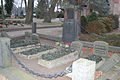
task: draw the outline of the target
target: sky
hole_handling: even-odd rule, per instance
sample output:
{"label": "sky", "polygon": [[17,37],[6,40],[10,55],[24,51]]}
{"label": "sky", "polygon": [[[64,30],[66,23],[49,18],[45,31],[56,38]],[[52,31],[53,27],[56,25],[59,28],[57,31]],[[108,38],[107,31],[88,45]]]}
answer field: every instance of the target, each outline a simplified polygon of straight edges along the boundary
{"label": "sky", "polygon": [[[17,7],[20,7],[21,5],[21,0],[14,0],[15,3]],[[34,0],[34,6],[37,6],[37,0]],[[23,1],[23,2],[22,6],[25,7],[24,0]],[[27,1],[28,1],[29,0],[27,0]]]}
{"label": "sky", "polygon": [[[16,7],[20,7],[21,5],[21,0],[14,0],[14,5],[15,3]],[[37,6],[37,0],[33,0],[36,2],[34,2],[34,6]],[[23,0],[23,5],[21,6],[25,7],[24,2]],[[1,0],[0,1],[0,6],[1,4]],[[3,0],[3,1],[4,1],[5,0]],[[29,0],[27,0],[27,1],[28,1]]]}

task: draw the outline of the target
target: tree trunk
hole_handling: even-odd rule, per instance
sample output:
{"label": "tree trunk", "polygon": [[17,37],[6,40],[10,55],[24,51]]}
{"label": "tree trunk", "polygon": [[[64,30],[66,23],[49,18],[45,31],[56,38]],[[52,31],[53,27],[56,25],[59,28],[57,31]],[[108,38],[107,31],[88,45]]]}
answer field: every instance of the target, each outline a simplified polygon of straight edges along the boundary
{"label": "tree trunk", "polygon": [[[48,8],[48,11],[47,9],[45,14],[46,14],[44,17],[44,22],[50,23],[52,18],[54,15],[54,10],[58,1],[59,0],[52,0],[51,6],[52,7]],[[49,5],[49,4],[48,3],[48,5]]]}
{"label": "tree trunk", "polygon": [[45,4],[46,6],[45,2],[46,4],[45,0],[40,0],[39,2],[38,0],[37,10],[37,14],[38,18],[43,19],[45,14],[45,10],[44,12],[45,8]]}
{"label": "tree trunk", "polygon": [[34,0],[28,0],[28,7],[27,4],[26,0],[24,0],[25,2],[26,9],[25,7],[26,11],[26,18],[25,23],[27,24],[31,24],[33,21],[33,12],[34,4]]}
{"label": "tree trunk", "polygon": [[4,21],[4,9],[3,4],[3,0],[1,0],[1,4],[2,10],[2,18]]}

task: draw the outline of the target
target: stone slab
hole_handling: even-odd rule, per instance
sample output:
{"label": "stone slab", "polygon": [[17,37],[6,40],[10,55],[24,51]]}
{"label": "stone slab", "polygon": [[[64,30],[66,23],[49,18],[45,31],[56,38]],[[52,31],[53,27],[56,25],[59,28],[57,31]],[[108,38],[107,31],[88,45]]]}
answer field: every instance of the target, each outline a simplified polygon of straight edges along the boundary
{"label": "stone slab", "polygon": [[119,62],[120,62],[120,56],[119,56],[116,54],[115,54],[112,56],[107,60],[105,62],[98,70],[103,72],[107,72],[108,71]]}
{"label": "stone slab", "polygon": [[120,74],[119,74],[112,70],[109,71],[105,73],[100,77],[99,76],[98,80],[108,80],[106,79],[113,80],[117,80],[120,76]]}
{"label": "stone slab", "polygon": [[59,66],[63,64],[66,64],[67,63],[75,60],[78,59],[79,55],[77,51],[74,52],[69,54],[62,57],[58,58],[57,59],[48,61],[41,59],[38,60],[38,64],[48,68],[53,68]]}

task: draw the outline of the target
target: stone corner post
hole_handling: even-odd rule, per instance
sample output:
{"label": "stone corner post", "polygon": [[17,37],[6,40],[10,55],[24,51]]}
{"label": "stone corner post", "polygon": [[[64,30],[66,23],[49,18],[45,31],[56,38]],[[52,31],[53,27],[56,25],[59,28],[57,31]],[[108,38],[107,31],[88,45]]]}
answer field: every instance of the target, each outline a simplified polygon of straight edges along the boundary
{"label": "stone corner post", "polygon": [[[7,38],[7,37],[0,37],[0,66],[1,68],[7,68],[7,67],[10,67],[12,65],[12,56],[10,55],[10,51],[8,50],[8,47],[10,47],[10,38]],[[6,45],[6,44],[8,44]],[[8,45],[8,46],[7,46]]]}

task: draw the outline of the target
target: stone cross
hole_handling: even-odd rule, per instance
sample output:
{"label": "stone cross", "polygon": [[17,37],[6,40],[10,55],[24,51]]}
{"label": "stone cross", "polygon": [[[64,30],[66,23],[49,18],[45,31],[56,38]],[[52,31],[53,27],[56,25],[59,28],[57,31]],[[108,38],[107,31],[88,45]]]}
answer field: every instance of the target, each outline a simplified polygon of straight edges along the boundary
{"label": "stone cross", "polygon": [[95,46],[93,46],[94,50],[93,53],[100,56],[107,56],[108,52],[108,45],[109,47],[108,43],[101,41],[95,41],[93,45]]}
{"label": "stone cross", "polygon": [[[10,55],[10,52],[7,47],[10,47],[10,39],[6,37],[2,37],[0,38],[0,67],[5,68],[8,67],[12,65],[12,56]],[[8,44],[6,45],[6,44]],[[7,45],[9,45],[7,46]]]}
{"label": "stone cross", "polygon": [[74,62],[73,61],[72,71],[73,69],[72,76],[72,80],[94,80],[95,71],[96,63],[97,62],[86,59],[80,58],[80,59]]}

